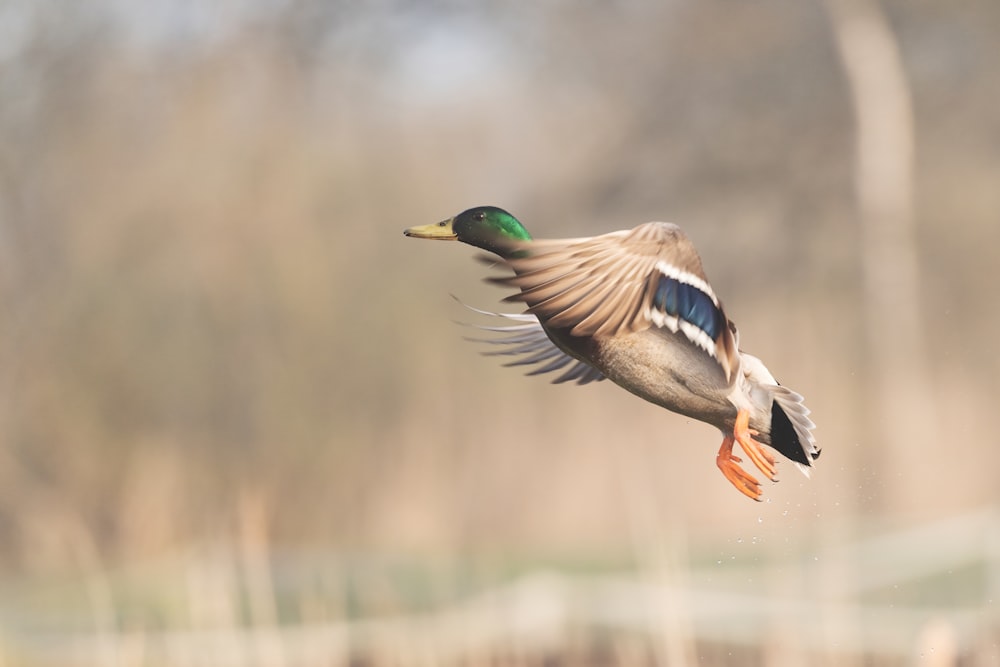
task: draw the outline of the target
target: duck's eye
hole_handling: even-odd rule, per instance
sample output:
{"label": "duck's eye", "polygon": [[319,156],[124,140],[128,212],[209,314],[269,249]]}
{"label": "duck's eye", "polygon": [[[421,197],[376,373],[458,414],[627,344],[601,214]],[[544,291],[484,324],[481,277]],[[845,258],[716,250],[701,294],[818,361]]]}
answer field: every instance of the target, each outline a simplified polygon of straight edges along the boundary
{"label": "duck's eye", "polygon": [[481,211],[477,212],[473,215],[474,220],[479,221],[481,221],[485,219],[485,213]]}

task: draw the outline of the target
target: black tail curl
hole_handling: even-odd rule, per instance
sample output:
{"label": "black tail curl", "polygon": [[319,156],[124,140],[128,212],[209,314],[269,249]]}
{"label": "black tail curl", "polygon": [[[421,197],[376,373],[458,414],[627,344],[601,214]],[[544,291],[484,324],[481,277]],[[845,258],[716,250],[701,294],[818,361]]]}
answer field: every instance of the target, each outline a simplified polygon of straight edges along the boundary
{"label": "black tail curl", "polygon": [[771,446],[783,455],[791,460],[810,467],[813,461],[819,458],[819,450],[813,455],[807,455],[798,435],[791,421],[776,401],[773,401],[771,415]]}

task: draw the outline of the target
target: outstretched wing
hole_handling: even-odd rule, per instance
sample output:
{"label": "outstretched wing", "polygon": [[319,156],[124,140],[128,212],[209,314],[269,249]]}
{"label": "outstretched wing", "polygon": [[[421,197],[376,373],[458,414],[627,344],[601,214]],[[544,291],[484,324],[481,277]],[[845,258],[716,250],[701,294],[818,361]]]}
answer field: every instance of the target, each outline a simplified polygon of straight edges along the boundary
{"label": "outstretched wing", "polygon": [[639,331],[652,327],[664,327],[674,333],[679,332],[718,362],[729,380],[739,365],[734,328],[730,323],[704,274],[700,259],[694,247],[678,226],[654,221],[629,230],[614,232],[591,238],[559,240],[537,240],[520,244],[506,261],[516,275],[490,280],[521,289],[507,300],[526,302],[529,313],[534,315],[547,327],[568,329],[571,335],[600,337]]}
{"label": "outstretched wing", "polygon": [[537,317],[531,314],[496,313],[471,307],[459,301],[465,307],[474,312],[517,322],[517,324],[490,326],[472,324],[468,325],[480,330],[503,334],[502,336],[490,338],[466,338],[471,341],[498,346],[502,349],[486,350],[483,354],[489,356],[521,356],[521,358],[505,363],[504,366],[520,366],[538,364],[542,365],[529,371],[526,375],[535,375],[564,370],[552,383],[562,383],[572,381],[581,385],[605,379],[604,375],[594,367],[565,353],[551,341]]}

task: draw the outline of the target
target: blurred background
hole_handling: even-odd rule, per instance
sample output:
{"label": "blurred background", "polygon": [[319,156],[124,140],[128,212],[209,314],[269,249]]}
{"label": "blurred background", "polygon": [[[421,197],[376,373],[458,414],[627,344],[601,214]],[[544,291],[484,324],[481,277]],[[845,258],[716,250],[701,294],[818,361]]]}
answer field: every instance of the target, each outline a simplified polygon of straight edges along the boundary
{"label": "blurred background", "polygon": [[[1000,665],[1000,458],[995,429],[1000,225],[999,4],[990,0],[942,3],[919,0],[512,2],[259,0],[243,3],[5,0],[0,6],[0,665]],[[480,355],[456,321],[484,321],[455,302],[503,309],[471,247],[405,239],[403,227],[435,222],[480,203],[507,207],[538,237],[586,236],[662,219],[684,226],[749,350],[808,400],[824,453],[809,481],[786,463],[761,504],[738,495],[714,466],[719,432],[643,402],[609,383],[557,387]]]}

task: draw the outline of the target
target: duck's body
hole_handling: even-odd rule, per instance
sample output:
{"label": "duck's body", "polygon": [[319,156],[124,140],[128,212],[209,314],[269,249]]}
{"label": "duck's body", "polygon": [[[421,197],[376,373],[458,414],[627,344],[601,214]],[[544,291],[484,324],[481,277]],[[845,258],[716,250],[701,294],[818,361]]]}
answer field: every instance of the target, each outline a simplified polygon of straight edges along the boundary
{"label": "duck's body", "polygon": [[688,417],[711,424],[731,429],[738,410],[728,397],[732,388],[717,364],[704,362],[706,358],[702,350],[683,338],[681,334],[658,329],[647,329],[643,331],[606,339],[595,345],[594,364],[612,381],[645,400]]}
{"label": "duck's body", "polygon": [[527,303],[528,313],[521,315],[502,314],[519,324],[488,328],[508,335],[488,341],[505,347],[494,354],[527,355],[512,365],[545,363],[531,374],[567,369],[554,381],[584,383],[607,378],[634,394],[664,408],[719,427],[725,437],[716,462],[725,475],[742,493],[759,500],[762,494],[759,483],[737,465],[740,459],[731,453],[737,442],[755,465],[771,479],[776,479],[773,456],[760,445],[770,445],[805,471],[819,455],[802,397],[778,384],[760,360],[738,350],[738,334],[705,277],[697,252],[678,226],[667,223],[647,223],[632,229],[589,238],[558,240],[534,240],[511,214],[493,207],[479,207],[440,223],[406,230],[407,236],[459,240],[498,254],[513,271],[515,275],[491,280],[521,290],[507,299]]}

